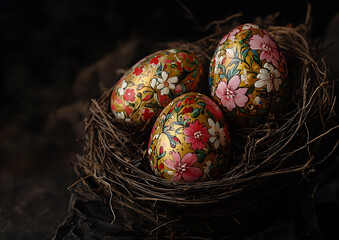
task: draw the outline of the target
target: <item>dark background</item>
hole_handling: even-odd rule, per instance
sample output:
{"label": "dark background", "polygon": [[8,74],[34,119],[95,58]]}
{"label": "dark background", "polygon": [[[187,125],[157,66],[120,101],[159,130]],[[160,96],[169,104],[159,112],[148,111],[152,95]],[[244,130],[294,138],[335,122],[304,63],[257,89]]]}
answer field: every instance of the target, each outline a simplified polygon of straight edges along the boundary
{"label": "dark background", "polygon": [[[158,43],[178,40],[195,41],[211,33],[202,30],[210,21],[223,19],[232,14],[239,12],[245,14],[240,19],[242,23],[254,21],[257,16],[261,17],[280,12],[277,20],[281,24],[297,25],[305,20],[307,5],[305,1],[213,1],[94,1],[85,0],[81,1],[1,1],[0,6],[0,100],[1,104],[0,127],[0,239],[51,239],[57,227],[66,216],[70,194],[66,188],[78,179],[72,169],[71,163],[82,150],[81,140],[84,136],[82,120],[85,116],[89,100],[100,96],[101,91],[115,82],[119,75],[114,69],[127,68],[147,54]],[[330,70],[331,79],[339,79],[337,59],[339,34],[338,29],[339,19],[335,1],[312,1],[312,36],[331,48],[324,51]],[[338,224],[338,179],[335,175],[339,164],[334,164],[318,174],[322,184],[317,196],[326,203],[318,210],[319,219],[327,219],[327,214],[334,216]],[[103,68],[112,70],[112,77],[100,81],[100,75],[92,82],[86,76],[87,70],[105,58],[110,58],[111,66],[106,64]],[[330,237],[335,223],[321,225],[325,237]],[[253,239],[260,239],[260,233],[256,233]],[[181,5],[183,4],[189,9],[192,15]]]}

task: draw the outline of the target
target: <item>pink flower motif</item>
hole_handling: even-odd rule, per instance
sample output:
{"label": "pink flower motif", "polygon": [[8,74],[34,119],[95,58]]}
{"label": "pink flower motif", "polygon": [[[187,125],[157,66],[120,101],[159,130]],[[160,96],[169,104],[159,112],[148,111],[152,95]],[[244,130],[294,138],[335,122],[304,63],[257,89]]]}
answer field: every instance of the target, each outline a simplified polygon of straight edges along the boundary
{"label": "pink flower motif", "polygon": [[220,109],[216,103],[208,97],[207,97],[203,95],[202,96],[202,97],[204,100],[206,104],[206,109],[215,116],[217,120],[220,120],[221,119],[223,115]]}
{"label": "pink flower motif", "polygon": [[241,31],[240,30],[239,28],[238,28],[236,28],[234,29],[224,36],[222,40],[220,41],[219,45],[224,43],[228,37],[231,41],[232,41],[236,40],[235,39],[236,34]]}
{"label": "pink flower motif", "polygon": [[184,129],[185,139],[186,142],[192,144],[191,147],[191,148],[195,150],[204,148],[208,142],[210,137],[211,137],[206,126],[203,125],[205,124],[200,124],[198,119],[193,123],[189,123],[189,125],[188,127]]}
{"label": "pink flower motif", "polygon": [[135,99],[135,90],[133,89],[126,89],[125,93],[123,97],[124,100],[127,101],[133,102]]}
{"label": "pink flower motif", "polygon": [[196,167],[192,167],[197,161],[198,159],[196,155],[197,154],[188,153],[183,156],[182,160],[179,152],[171,151],[170,154],[172,157],[174,161],[169,160],[168,158],[165,162],[165,165],[169,168],[176,171],[174,175],[171,179],[172,182],[179,182],[182,178],[186,181],[190,182],[193,181],[197,181],[203,174],[202,170],[201,169]]}
{"label": "pink flower motif", "polygon": [[175,89],[175,93],[178,94],[182,93],[183,88],[182,87],[179,83],[178,85],[176,85]]}
{"label": "pink flower motif", "polygon": [[216,92],[217,97],[221,99],[221,101],[222,105],[228,109],[228,111],[232,111],[236,106],[240,107],[244,107],[248,100],[248,97],[244,94],[247,92],[247,88],[239,88],[240,82],[241,82],[240,78],[237,74],[236,76],[234,76],[230,79],[228,84],[225,82],[220,82],[218,85]]}
{"label": "pink flower motif", "polygon": [[256,34],[251,37],[249,43],[251,49],[256,50],[261,50],[262,52],[260,55],[260,60],[265,60],[268,62],[272,62],[273,65],[277,68],[279,67],[279,63],[280,57],[277,47],[273,40],[266,33],[263,38],[260,35]]}

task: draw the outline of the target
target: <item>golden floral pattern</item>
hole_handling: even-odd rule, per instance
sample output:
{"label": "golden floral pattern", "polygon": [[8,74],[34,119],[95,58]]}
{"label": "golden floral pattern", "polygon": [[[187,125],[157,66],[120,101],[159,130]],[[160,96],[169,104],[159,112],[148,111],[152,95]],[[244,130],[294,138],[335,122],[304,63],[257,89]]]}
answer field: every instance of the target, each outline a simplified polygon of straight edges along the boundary
{"label": "golden floral pattern", "polygon": [[150,122],[153,123],[155,119],[165,106],[166,106],[176,97],[187,92],[199,90],[202,73],[202,66],[196,56],[189,51],[177,49],[170,49],[157,52],[141,60],[125,73],[116,85],[111,97],[111,108],[116,118],[124,120],[126,122],[136,125],[142,125]]}
{"label": "golden floral pattern", "polygon": [[151,166],[156,175],[174,182],[183,181],[201,181],[215,178],[224,172],[227,163],[230,156],[230,137],[228,131],[228,127],[222,115],[220,108],[209,98],[201,93],[191,92],[182,95],[173,100],[162,112],[159,116],[153,128],[149,141],[148,152]]}
{"label": "golden floral pattern", "polygon": [[287,70],[286,61],[282,53],[278,48],[275,42],[270,34],[264,30],[260,29],[257,25],[248,23],[237,27],[228,33],[220,42],[211,61],[209,73],[209,84],[212,96],[214,100],[222,109],[226,118],[231,121],[241,125],[256,123],[258,119],[265,117],[274,108],[278,110],[279,102],[284,95],[287,83]]}

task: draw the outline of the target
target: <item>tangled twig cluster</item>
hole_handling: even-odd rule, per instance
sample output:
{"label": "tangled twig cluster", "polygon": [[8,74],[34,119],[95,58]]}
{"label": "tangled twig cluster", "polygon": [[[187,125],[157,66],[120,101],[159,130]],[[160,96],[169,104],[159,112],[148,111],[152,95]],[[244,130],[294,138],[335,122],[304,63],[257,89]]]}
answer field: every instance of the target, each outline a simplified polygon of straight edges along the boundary
{"label": "tangled twig cluster", "polygon": [[[254,128],[238,129],[231,131],[233,142],[233,164],[222,178],[211,181],[192,183],[173,183],[155,176],[150,172],[146,153],[148,137],[147,130],[137,130],[133,132],[113,117],[110,110],[110,96],[112,89],[107,90],[98,100],[93,100],[86,122],[86,138],[84,154],[78,158],[77,171],[82,178],[91,177],[97,182],[99,189],[90,188],[93,193],[110,205],[113,215],[127,219],[132,217],[135,224],[143,225],[153,237],[163,229],[163,234],[189,235],[199,232],[195,223],[203,219],[209,219],[203,234],[213,234],[213,225],[234,217],[248,209],[252,200],[262,197],[277,187],[273,180],[262,190],[263,183],[277,176],[299,173],[300,177],[307,177],[307,173],[315,166],[326,160],[337,148],[338,142],[332,143],[320,154],[316,153],[323,140],[339,127],[333,123],[335,98],[332,84],[328,78],[326,66],[310,38],[307,25],[303,24],[296,27],[272,26],[267,28],[284,53],[289,64],[289,75],[294,87],[290,94],[290,103],[280,115],[270,115],[266,122]],[[193,50],[207,65],[223,33],[229,31],[231,26],[222,26],[228,22],[216,22],[217,26],[215,33],[194,43],[173,43],[173,45]]]}

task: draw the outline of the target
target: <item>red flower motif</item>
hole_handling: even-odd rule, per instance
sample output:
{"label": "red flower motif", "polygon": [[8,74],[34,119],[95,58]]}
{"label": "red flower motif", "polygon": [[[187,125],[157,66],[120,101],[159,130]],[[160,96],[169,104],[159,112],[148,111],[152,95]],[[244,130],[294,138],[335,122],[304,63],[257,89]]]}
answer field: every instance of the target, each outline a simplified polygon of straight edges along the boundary
{"label": "red flower motif", "polygon": [[153,110],[152,110],[148,108],[144,108],[142,115],[143,116],[143,120],[146,122],[151,119],[153,118],[154,114]]}
{"label": "red flower motif", "polygon": [[136,67],[133,72],[133,73],[135,76],[139,76],[143,71],[142,67]]}
{"label": "red flower motif", "polygon": [[124,100],[127,101],[133,102],[135,99],[135,90],[133,89],[126,89],[125,93],[123,97]]}
{"label": "red flower motif", "polygon": [[202,97],[204,100],[206,104],[206,108],[211,114],[215,116],[217,120],[220,120],[222,117],[223,116],[222,112],[216,103],[208,97],[207,97],[203,95],[202,96]]}
{"label": "red flower motif", "polygon": [[153,94],[152,92],[151,94],[149,94],[145,95],[145,96],[142,100],[142,101],[146,101],[150,100]]}
{"label": "red flower motif", "polygon": [[162,61],[166,64],[168,64],[172,63],[172,60],[171,60],[167,58],[166,58]]}
{"label": "red flower motif", "polygon": [[206,126],[203,125],[205,124],[200,124],[198,119],[193,123],[189,123],[189,125],[188,127],[184,129],[185,139],[185,141],[188,143],[192,143],[191,148],[195,150],[204,148],[208,142],[211,135],[210,135]]}
{"label": "red flower motif", "polygon": [[176,105],[177,109],[178,108],[182,105],[182,101],[179,101]]}
{"label": "red flower motif", "polygon": [[161,56],[162,55],[158,55],[156,56],[152,59],[151,59],[149,63],[154,66],[155,66],[159,63],[159,59]]}
{"label": "red flower motif", "polygon": [[127,116],[130,116],[131,115],[133,111],[131,107],[125,106],[124,109],[125,113],[126,111]]}
{"label": "red flower motif", "polygon": [[162,163],[159,165],[159,169],[163,169],[164,168],[164,164]]}
{"label": "red flower motif", "polygon": [[185,154],[183,158],[181,159],[180,153],[178,152],[171,151],[170,154],[172,157],[174,161],[169,160],[168,158],[165,162],[165,165],[169,168],[176,171],[174,175],[171,179],[172,182],[179,182],[182,178],[186,181],[197,181],[203,174],[202,170],[200,168],[194,167],[192,166],[197,162],[198,158],[195,154],[189,153]]}
{"label": "red flower motif", "polygon": [[185,104],[188,105],[186,104],[190,104],[194,103],[194,98],[191,98],[189,97],[185,99]]}
{"label": "red flower motif", "polygon": [[193,112],[194,110],[195,109],[191,106],[192,107],[188,107],[184,108],[183,112],[182,113],[182,114],[189,113]]}

